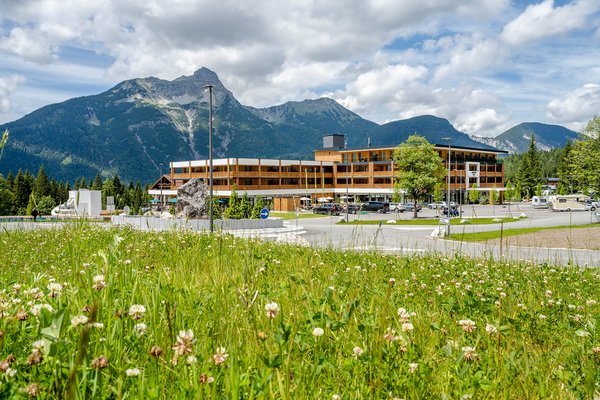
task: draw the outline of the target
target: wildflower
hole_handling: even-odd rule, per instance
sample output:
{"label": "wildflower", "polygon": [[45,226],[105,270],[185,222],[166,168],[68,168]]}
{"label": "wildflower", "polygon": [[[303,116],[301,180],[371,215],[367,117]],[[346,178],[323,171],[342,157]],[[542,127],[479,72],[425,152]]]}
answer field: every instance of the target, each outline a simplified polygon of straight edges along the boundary
{"label": "wildflower", "polygon": [[188,365],[192,365],[196,363],[197,362],[197,358],[195,356],[191,355],[188,355],[186,359],[186,364]]}
{"label": "wildflower", "polygon": [[153,356],[154,357],[159,357],[163,354],[163,350],[158,346],[153,346],[150,351],[149,354]]}
{"label": "wildflower", "polygon": [[460,320],[459,323],[460,324],[462,329],[467,332],[472,332],[476,329],[476,325],[475,322],[469,319],[465,319],[467,320]]}
{"label": "wildflower", "polygon": [[386,331],[385,335],[384,333],[384,340],[389,341],[387,342],[392,342],[398,339],[398,338],[395,334],[395,330],[391,328],[388,328]]}
{"label": "wildflower", "polygon": [[16,282],[13,286],[13,291],[14,289],[15,294],[19,294],[19,293],[21,289],[21,285],[17,283]]}
{"label": "wildflower", "polygon": [[592,306],[596,305],[596,300],[591,299],[586,301],[586,305],[591,307]]}
{"label": "wildflower", "polygon": [[28,313],[22,308],[15,314],[15,318],[20,321],[23,321],[28,319],[29,317]]}
{"label": "wildflower", "polygon": [[37,288],[32,288],[29,292],[29,293],[34,300],[38,300],[42,298],[43,297],[43,293],[42,292],[39,288],[35,287]]}
{"label": "wildflower", "polygon": [[95,358],[96,359],[92,360],[91,367],[93,369],[102,369],[107,367],[109,363],[108,359],[104,356],[99,356],[101,357]]}
{"label": "wildflower", "polygon": [[409,370],[407,370],[411,373],[417,372],[416,371],[418,367],[418,363],[409,363]]}
{"label": "wildflower", "polygon": [[129,314],[133,320],[138,320],[145,316],[146,308],[142,305],[131,305],[129,309]]}
{"label": "wildflower", "polygon": [[478,355],[475,351],[475,348],[467,346],[466,346],[462,348],[464,359],[468,361],[475,361],[478,359]]}
{"label": "wildflower", "polygon": [[497,328],[494,325],[488,324],[487,323],[485,329],[488,334],[492,334],[497,332]]}
{"label": "wildflower", "polygon": [[263,331],[259,331],[257,335],[259,339],[264,341],[265,340],[267,339],[267,334]]}
{"label": "wildflower", "polygon": [[147,325],[143,323],[139,323],[135,325],[133,329],[134,331],[138,336],[142,336],[146,334],[147,326]]}
{"label": "wildflower", "polygon": [[94,323],[90,323],[89,326],[98,329],[102,329],[104,328],[104,324],[101,322],[92,322]]}
{"label": "wildflower", "polygon": [[52,282],[47,285],[47,289],[49,290],[48,296],[52,298],[56,298],[62,291],[64,287],[60,284],[55,282]]}
{"label": "wildflower", "polygon": [[104,275],[97,275],[93,277],[93,283],[94,283],[92,287],[96,290],[98,290],[98,291],[105,287],[106,287],[105,279]]}
{"label": "wildflower", "polygon": [[40,394],[41,390],[41,386],[39,384],[35,383],[30,383],[25,389],[25,394],[26,392],[28,396],[32,397],[36,397]]}
{"label": "wildflower", "polygon": [[213,382],[214,380],[214,378],[209,376],[204,373],[203,372],[200,376],[199,380],[201,384],[208,384]]}
{"label": "wildflower", "polygon": [[600,355],[600,346],[597,346],[592,348],[592,353],[595,355]]}
{"label": "wildflower", "polygon": [[75,326],[86,324],[88,321],[88,317],[84,315],[79,315],[77,316],[76,316],[71,319],[71,323],[73,327],[77,327]]}
{"label": "wildflower", "polygon": [[341,396],[337,394],[333,394],[335,395],[332,395],[332,400],[341,400]]}
{"label": "wildflower", "polygon": [[133,368],[131,369],[127,369],[126,371],[126,375],[129,377],[135,377],[139,376],[141,372],[139,368]]}
{"label": "wildflower", "polygon": [[590,336],[590,332],[583,330],[578,330],[574,333],[579,337],[585,337]]}
{"label": "wildflower", "polygon": [[193,349],[193,345],[195,342],[194,334],[192,330],[187,331],[183,330],[178,333],[176,342],[172,349],[174,350],[176,355],[179,356],[192,353]]}
{"label": "wildflower", "polygon": [[411,315],[403,308],[399,308],[397,311],[397,313],[403,323],[408,321]]}
{"label": "wildflower", "polygon": [[36,365],[42,362],[43,358],[43,353],[41,350],[37,349],[31,352],[27,360],[28,365]]}
{"label": "wildflower", "polygon": [[33,350],[40,350],[44,348],[44,341],[42,340],[37,340],[39,341],[35,341],[32,345]]}
{"label": "wildflower", "polygon": [[537,317],[542,321],[546,320],[547,317],[543,314],[541,314]]}
{"label": "wildflower", "polygon": [[412,324],[408,322],[406,322],[402,324],[402,331],[404,332],[408,332],[413,331],[414,328]]}
{"label": "wildflower", "polygon": [[551,297],[553,293],[551,290],[546,290],[545,294],[546,296],[547,297]]}
{"label": "wildflower", "polygon": [[394,286],[396,282],[395,278],[390,278],[388,281],[389,286]]}
{"label": "wildflower", "polygon": [[319,337],[323,336],[324,332],[323,328],[317,327],[315,328],[314,328],[312,333],[314,337]]}
{"label": "wildflower", "polygon": [[353,352],[352,356],[356,359],[362,355],[364,351],[363,349],[357,346],[353,348]]}
{"label": "wildflower", "polygon": [[227,360],[228,356],[224,347],[218,347],[216,350],[215,354],[213,356],[213,360],[215,364],[216,365],[220,365],[224,363]]}
{"label": "wildflower", "polygon": [[35,304],[31,309],[31,314],[33,314],[35,316],[39,316],[40,313],[42,309],[44,309],[48,311],[49,313],[53,313],[54,311],[54,309],[48,304]]}
{"label": "wildflower", "polygon": [[268,318],[272,319],[276,317],[280,310],[279,306],[276,302],[272,302],[265,305],[266,315]]}

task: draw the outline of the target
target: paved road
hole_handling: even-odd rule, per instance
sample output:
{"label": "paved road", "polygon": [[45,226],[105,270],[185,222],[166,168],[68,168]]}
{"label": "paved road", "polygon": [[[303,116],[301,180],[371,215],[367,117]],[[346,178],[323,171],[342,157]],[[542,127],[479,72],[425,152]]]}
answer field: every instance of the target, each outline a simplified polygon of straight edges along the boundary
{"label": "paved road", "polygon": [[[307,232],[303,237],[311,245],[316,246],[369,251],[376,250],[404,253],[440,252],[453,254],[458,252],[474,256],[483,256],[495,258],[526,259],[541,263],[568,264],[581,266],[600,265],[600,251],[551,248],[551,243],[548,248],[511,247],[471,243],[435,239],[431,235],[436,226],[406,226],[386,224],[386,220],[395,218],[396,214],[382,214],[370,213],[360,219],[384,220],[383,226],[371,225],[352,225],[336,224],[341,217],[328,217],[298,220]],[[591,212],[580,212],[564,213],[545,210],[534,210],[529,205],[511,206],[512,207],[470,206],[464,207],[464,216],[518,216],[524,213],[528,218],[504,224],[505,229],[512,228],[570,225],[578,225],[595,222]],[[470,225],[452,226],[453,232],[479,232],[499,229],[499,224],[491,225]],[[434,217],[438,213],[434,210],[424,210],[419,213],[419,218]],[[404,213],[397,215],[401,219],[411,219],[413,214]],[[358,216],[351,215],[351,221]],[[296,224],[294,220],[289,224]]]}

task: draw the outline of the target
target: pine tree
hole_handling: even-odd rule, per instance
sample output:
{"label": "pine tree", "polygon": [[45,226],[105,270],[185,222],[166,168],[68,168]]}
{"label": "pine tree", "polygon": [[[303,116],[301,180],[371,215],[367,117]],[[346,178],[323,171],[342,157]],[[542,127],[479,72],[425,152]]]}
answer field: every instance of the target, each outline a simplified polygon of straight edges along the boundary
{"label": "pine tree", "polygon": [[264,207],[264,202],[262,196],[258,195],[255,199],[253,208],[252,209],[251,217],[249,218],[255,219],[259,219],[261,211]]}
{"label": "pine tree", "polygon": [[244,193],[241,200],[240,207],[240,215],[241,219],[246,219],[250,218],[252,209],[249,198],[247,192],[244,192]]}
{"label": "pine tree", "polygon": [[34,182],[33,191],[36,197],[36,198],[40,199],[45,196],[50,195],[51,190],[50,187],[50,182],[43,165],[41,165],[38,170],[38,172]]}
{"label": "pine tree", "polygon": [[541,182],[542,174],[539,154],[536,148],[535,140],[535,136],[532,135],[527,153],[524,156],[518,171],[517,176],[522,189],[522,193],[525,193],[526,197],[530,198],[533,194],[538,183]]}
{"label": "pine tree", "polygon": [[9,172],[6,178],[7,185],[7,189],[11,191],[11,193],[14,189],[14,176],[12,172]]}
{"label": "pine tree", "polygon": [[93,190],[101,190],[102,188],[102,179],[99,173],[97,173],[91,185],[90,189]]}
{"label": "pine tree", "polygon": [[225,219],[240,219],[239,214],[240,216],[240,200],[237,193],[236,187],[234,186],[233,190],[230,197],[228,206],[225,212]]}

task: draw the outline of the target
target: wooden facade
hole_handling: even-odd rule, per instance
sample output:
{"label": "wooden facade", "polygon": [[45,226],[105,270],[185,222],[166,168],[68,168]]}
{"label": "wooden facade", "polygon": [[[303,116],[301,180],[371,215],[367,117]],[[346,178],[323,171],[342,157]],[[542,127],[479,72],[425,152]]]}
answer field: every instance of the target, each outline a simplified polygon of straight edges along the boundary
{"label": "wooden facade", "polygon": [[[236,158],[213,159],[213,189],[216,196],[228,198],[234,189],[241,193],[246,192],[251,196],[260,195],[273,198],[276,209],[293,209],[299,205],[298,199],[303,198],[315,202],[322,198],[334,198],[346,195],[361,196],[377,196],[388,200],[393,193],[394,171],[394,147],[368,148],[356,149],[320,149],[314,151],[315,161]],[[504,187],[504,173],[503,164],[496,157],[504,151],[459,147],[451,147],[450,177],[451,198],[455,199],[464,198],[466,191],[476,185],[479,190]],[[209,180],[209,160],[170,162],[170,189],[169,194],[173,195],[178,187],[194,177]],[[449,146],[434,145],[447,168]]]}

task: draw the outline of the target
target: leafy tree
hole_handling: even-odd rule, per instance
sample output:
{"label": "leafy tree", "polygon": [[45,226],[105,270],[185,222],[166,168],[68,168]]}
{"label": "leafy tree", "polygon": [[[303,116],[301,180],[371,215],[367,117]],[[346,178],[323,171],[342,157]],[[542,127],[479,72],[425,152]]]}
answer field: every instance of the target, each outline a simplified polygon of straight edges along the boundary
{"label": "leafy tree", "polygon": [[443,187],[442,183],[438,183],[435,187],[433,195],[433,198],[435,202],[439,202],[442,201],[443,197]]}
{"label": "leafy tree", "polygon": [[600,116],[595,116],[587,125],[583,132],[583,138],[574,142],[568,154],[563,154],[560,167],[562,174],[561,179],[565,177],[564,186],[569,185],[570,192],[581,191],[591,191],[598,192],[600,189],[600,157]]}
{"label": "leafy tree", "polygon": [[511,199],[514,201],[520,201],[522,198],[522,190],[521,183],[522,182],[518,181],[517,182],[514,189],[513,196]]}
{"label": "leafy tree", "polygon": [[31,192],[29,198],[25,213],[25,215],[31,215],[33,208],[37,208],[37,204],[35,198],[35,196],[33,192]]}
{"label": "leafy tree", "polygon": [[394,164],[397,168],[396,172],[394,190],[404,189],[410,197],[414,199],[413,217],[417,218],[417,203],[419,199],[432,192],[443,180],[447,172],[437,152],[432,145],[423,137],[415,134],[410,136],[405,142],[396,147],[394,154]]}
{"label": "leafy tree", "polygon": [[538,184],[536,188],[536,196],[541,197],[542,195],[542,183],[540,182],[538,182]]}
{"label": "leafy tree", "polygon": [[499,195],[498,190],[495,188],[490,190],[489,199],[490,205],[493,205],[498,203]]}
{"label": "leafy tree", "polygon": [[40,214],[41,215],[50,215],[52,210],[57,204],[51,196],[43,196],[37,203],[37,207]]}
{"label": "leafy tree", "polygon": [[478,203],[480,199],[480,195],[479,191],[475,190],[477,189],[477,185],[474,183],[473,182],[471,189],[473,189],[468,192],[468,196],[469,202],[473,204]]}

